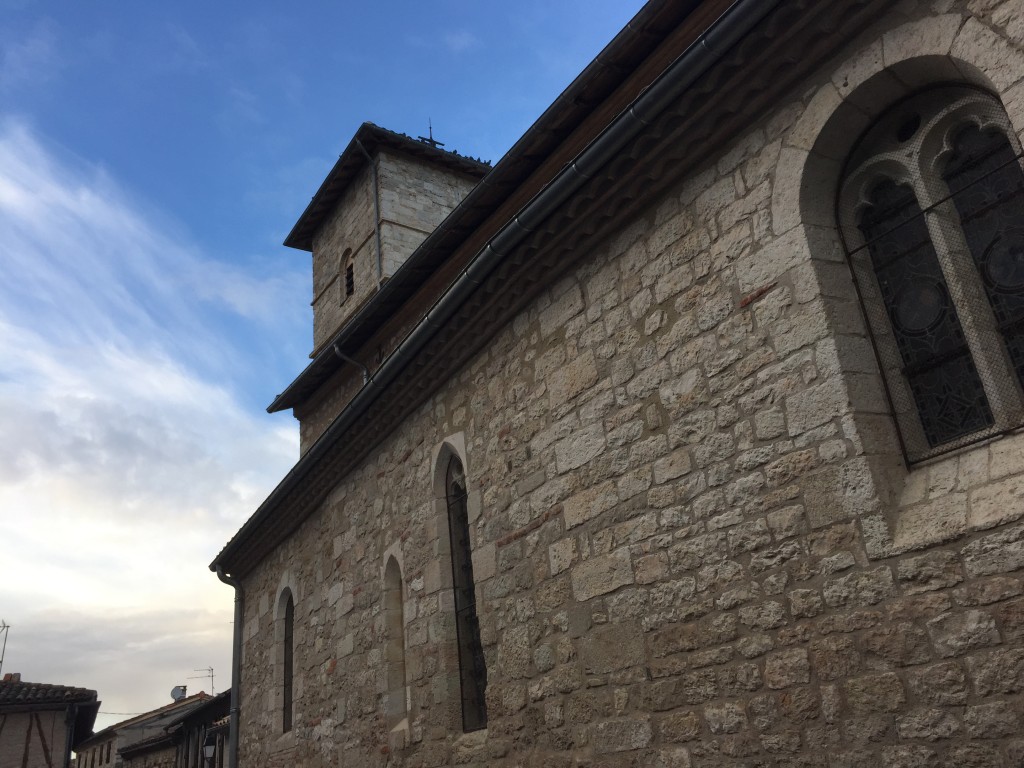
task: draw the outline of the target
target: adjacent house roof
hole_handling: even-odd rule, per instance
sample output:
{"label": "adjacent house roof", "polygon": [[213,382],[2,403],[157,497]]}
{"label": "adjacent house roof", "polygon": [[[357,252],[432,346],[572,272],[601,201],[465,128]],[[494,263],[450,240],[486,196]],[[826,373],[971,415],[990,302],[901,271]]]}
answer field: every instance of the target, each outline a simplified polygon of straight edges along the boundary
{"label": "adjacent house roof", "polygon": [[22,681],[19,673],[5,674],[0,683],[0,712],[27,712],[45,710],[64,710],[71,709],[74,717],[73,734],[71,738],[72,748],[76,748],[81,742],[83,736],[91,733],[100,704],[95,690],[78,687]]}
{"label": "adjacent house roof", "polygon": [[97,691],[78,687],[21,681],[20,676],[7,674],[0,683],[0,708],[10,707],[63,705],[77,703],[97,703]]}
{"label": "adjacent house roof", "polygon": [[189,713],[213,697],[203,691],[167,704],[151,711],[138,715],[110,726],[94,734],[79,745],[84,748],[104,742],[114,736],[121,736],[123,741],[130,743],[150,739],[155,729],[162,729],[179,718]]}

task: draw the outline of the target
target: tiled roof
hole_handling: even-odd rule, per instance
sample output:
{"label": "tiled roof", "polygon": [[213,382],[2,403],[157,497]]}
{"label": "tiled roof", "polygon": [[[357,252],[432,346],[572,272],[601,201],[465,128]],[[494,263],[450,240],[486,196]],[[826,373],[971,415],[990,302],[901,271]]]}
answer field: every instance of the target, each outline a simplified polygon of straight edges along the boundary
{"label": "tiled roof", "polygon": [[52,684],[26,682],[20,681],[20,675],[9,675],[0,680],[0,706],[23,705],[47,705],[69,703],[96,702],[98,692],[89,689]]}

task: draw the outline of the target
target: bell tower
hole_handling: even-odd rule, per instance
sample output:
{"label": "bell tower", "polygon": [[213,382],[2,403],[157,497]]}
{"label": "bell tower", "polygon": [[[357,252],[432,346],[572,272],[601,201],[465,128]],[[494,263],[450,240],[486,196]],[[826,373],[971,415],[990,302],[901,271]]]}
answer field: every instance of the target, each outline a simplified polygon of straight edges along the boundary
{"label": "bell tower", "polygon": [[440,148],[440,143],[431,139],[414,139],[364,122],[350,142],[285,241],[285,245],[312,252],[314,335],[312,357],[322,350],[353,315],[364,305],[489,170],[489,165]]}

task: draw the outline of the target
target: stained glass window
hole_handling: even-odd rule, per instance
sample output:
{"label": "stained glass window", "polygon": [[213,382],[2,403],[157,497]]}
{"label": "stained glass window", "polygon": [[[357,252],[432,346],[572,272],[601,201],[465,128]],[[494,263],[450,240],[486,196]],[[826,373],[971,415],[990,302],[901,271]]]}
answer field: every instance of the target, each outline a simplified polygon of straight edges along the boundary
{"label": "stained glass window", "polygon": [[1006,136],[997,129],[983,131],[975,125],[969,125],[958,133],[954,142],[954,151],[945,170],[944,177],[953,195],[967,244],[981,277],[985,292],[1018,379],[1024,383],[1024,175]]}
{"label": "stained glass window", "polygon": [[992,425],[992,415],[936,253],[915,195],[910,187],[885,180],[875,187],[870,196],[870,206],[863,212],[859,226],[864,237],[902,362],[902,370],[913,396],[928,444],[933,447]]}
{"label": "stained glass window", "polygon": [[839,189],[838,216],[906,458],[912,463],[1021,427],[1024,422],[1024,180],[1019,149],[1002,105],[987,92],[964,86],[944,86],[915,94],[881,115],[851,151]]}

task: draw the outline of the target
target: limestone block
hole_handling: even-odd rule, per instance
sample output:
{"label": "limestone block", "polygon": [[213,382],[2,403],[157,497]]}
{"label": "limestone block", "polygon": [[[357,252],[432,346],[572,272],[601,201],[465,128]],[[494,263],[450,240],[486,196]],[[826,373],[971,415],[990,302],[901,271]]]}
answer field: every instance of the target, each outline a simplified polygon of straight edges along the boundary
{"label": "limestone block", "polygon": [[893,536],[893,546],[896,552],[903,552],[954,539],[967,529],[967,495],[963,493],[955,493],[900,510]]}
{"label": "limestone block", "polygon": [[968,610],[963,612],[947,613],[934,618],[927,625],[928,631],[938,654],[945,657],[958,656],[975,649],[998,644],[1001,639],[992,616],[984,611],[976,610]]}
{"label": "limestone block", "polygon": [[609,592],[634,582],[633,571],[628,549],[623,548],[608,555],[595,557],[577,564],[572,570],[571,575],[573,592],[576,600],[581,602]]}
{"label": "limestone block", "polygon": [[616,505],[619,500],[614,481],[610,480],[576,494],[563,502],[563,515],[566,529],[572,528],[593,518]]}
{"label": "limestone block", "polygon": [[969,575],[974,576],[1011,572],[1024,568],[1024,525],[1018,525],[973,541],[962,550],[963,565]]}
{"label": "limestone block", "polygon": [[741,705],[733,702],[723,702],[705,705],[703,710],[705,719],[712,734],[725,734],[736,733],[746,728],[747,724],[747,716]]}
{"label": "limestone block", "polygon": [[897,732],[902,739],[916,739],[930,741],[951,738],[960,730],[960,723],[952,713],[941,709],[928,708],[917,709],[897,719]]}
{"label": "limestone block", "polygon": [[[1024,515],[1024,476],[1019,475],[1005,480],[980,487],[971,492],[967,522],[969,527],[974,530],[991,528],[1001,524],[1017,520]],[[1024,457],[1018,457],[1020,468],[1024,470]]]}
{"label": "limestone block", "polygon": [[577,558],[578,554],[576,541],[574,537],[569,537],[560,540],[550,545],[548,550],[550,571],[553,576],[558,574],[568,569]]}
{"label": "limestone block", "polygon": [[567,402],[597,384],[598,374],[596,362],[593,352],[588,351],[553,372],[547,380],[550,396],[550,404],[552,408]]}
{"label": "limestone block", "polygon": [[644,664],[646,656],[643,635],[638,625],[631,623],[607,624],[596,627],[579,641],[579,652],[585,674],[604,674],[626,668]]}
{"label": "limestone block", "polygon": [[865,714],[883,712],[895,712],[902,708],[906,700],[905,690],[899,676],[891,673],[849,679],[843,685],[848,706],[855,714]]}
{"label": "limestone block", "polygon": [[651,743],[653,733],[649,717],[601,721],[594,725],[592,733],[592,742],[594,751],[599,754],[615,753],[645,748]]}
{"label": "limestone block", "polygon": [[603,426],[598,423],[584,427],[555,443],[556,469],[560,474],[582,466],[600,454],[605,446],[605,437]]}
{"label": "limestone block", "polygon": [[810,666],[806,648],[789,648],[769,654],[766,658],[764,676],[765,684],[770,688],[778,690],[795,685],[809,682],[810,676]]}
{"label": "limestone block", "polygon": [[[966,21],[954,40],[951,51],[953,56],[980,70],[997,91],[1005,91],[1024,77],[1024,55],[1016,48],[1010,45],[1005,39],[972,16]],[[971,74],[968,68],[965,73],[969,78]]]}

